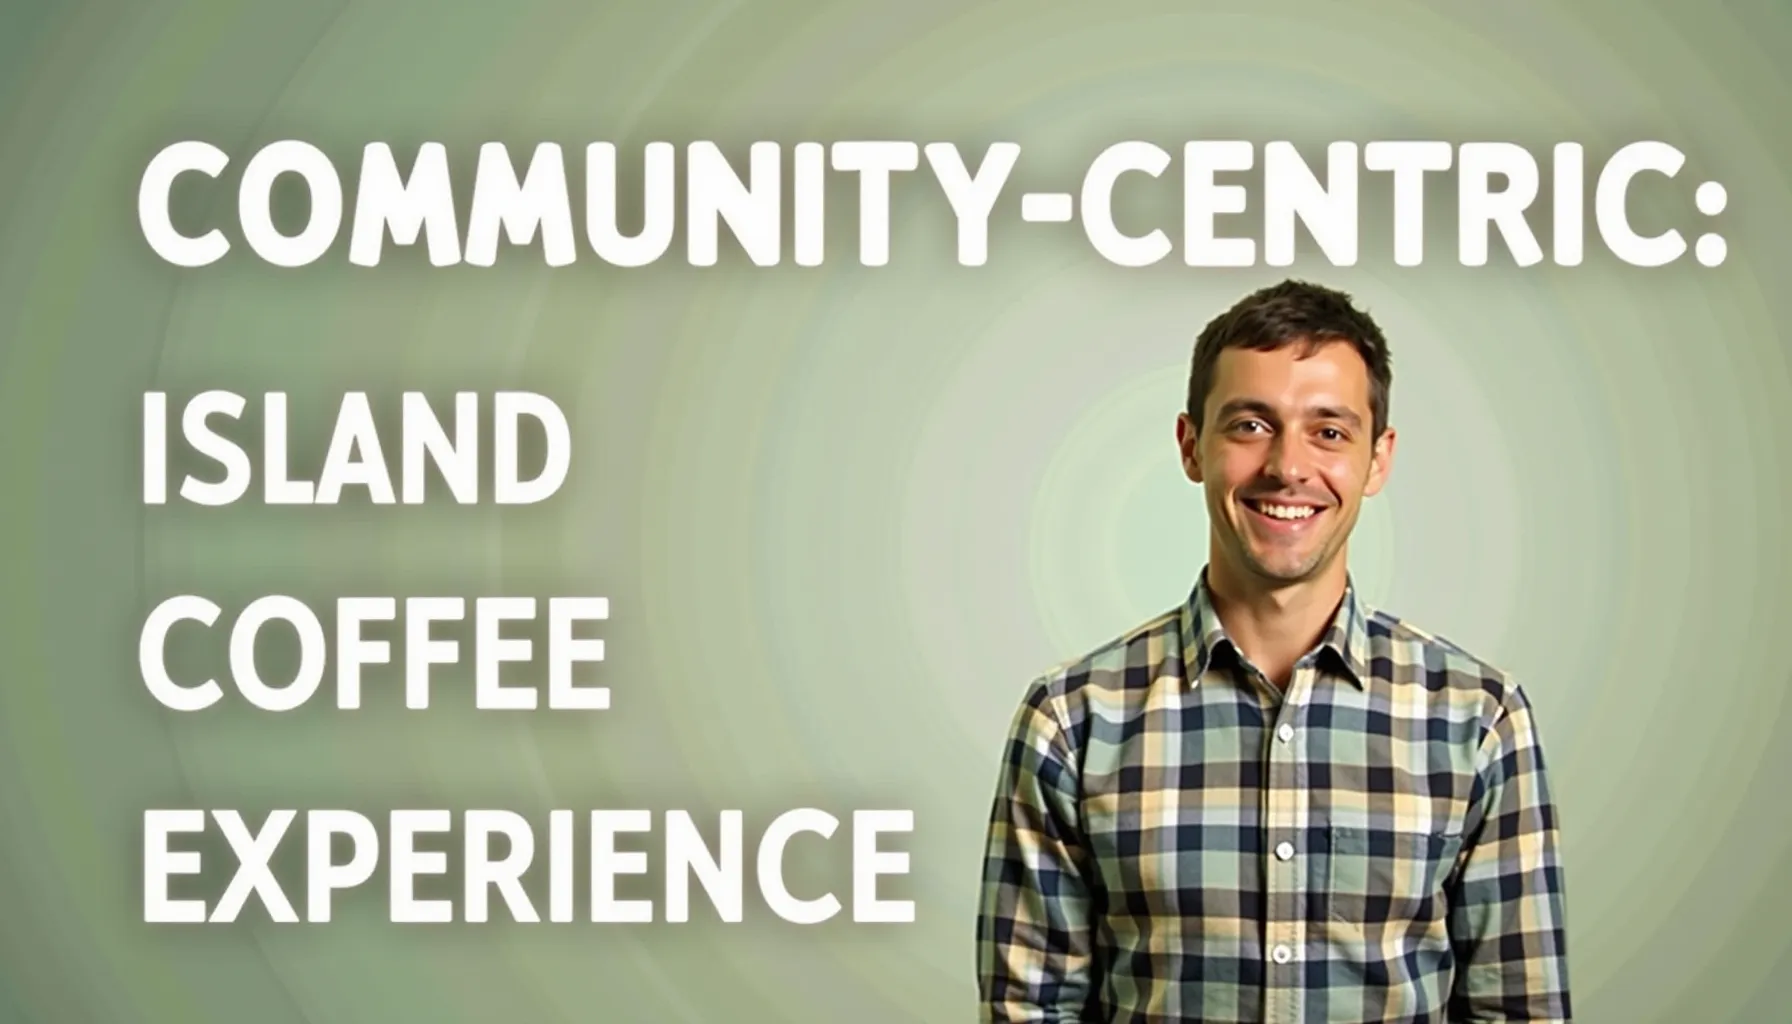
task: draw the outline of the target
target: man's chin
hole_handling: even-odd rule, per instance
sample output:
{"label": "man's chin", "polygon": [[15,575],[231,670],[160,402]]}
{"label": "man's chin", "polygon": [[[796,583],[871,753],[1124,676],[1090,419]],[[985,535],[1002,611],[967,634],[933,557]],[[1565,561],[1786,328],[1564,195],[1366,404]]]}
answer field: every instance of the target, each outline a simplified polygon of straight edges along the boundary
{"label": "man's chin", "polygon": [[1279,557],[1252,553],[1248,560],[1254,572],[1261,578],[1269,582],[1289,585],[1304,582],[1314,577],[1321,568],[1323,560],[1316,555],[1304,557],[1289,557],[1285,552]]}

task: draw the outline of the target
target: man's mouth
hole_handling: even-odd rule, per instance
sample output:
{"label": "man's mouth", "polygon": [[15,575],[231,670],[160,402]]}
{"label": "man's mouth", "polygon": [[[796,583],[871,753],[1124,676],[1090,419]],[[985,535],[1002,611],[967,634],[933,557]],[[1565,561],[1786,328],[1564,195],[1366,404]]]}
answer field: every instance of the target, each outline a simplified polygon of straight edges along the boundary
{"label": "man's mouth", "polygon": [[1288,523],[1298,523],[1311,519],[1322,511],[1321,507],[1309,504],[1281,502],[1263,499],[1245,499],[1243,504],[1255,512],[1267,518]]}

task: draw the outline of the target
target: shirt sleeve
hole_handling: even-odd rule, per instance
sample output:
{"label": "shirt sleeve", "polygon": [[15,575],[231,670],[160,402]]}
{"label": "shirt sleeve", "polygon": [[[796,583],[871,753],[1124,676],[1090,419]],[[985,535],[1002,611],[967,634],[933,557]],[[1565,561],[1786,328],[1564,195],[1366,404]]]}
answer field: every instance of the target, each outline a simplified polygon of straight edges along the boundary
{"label": "shirt sleeve", "polygon": [[1450,894],[1449,930],[1457,963],[1449,1020],[1464,1022],[1567,1022],[1572,1020],[1566,952],[1565,900],[1558,817],[1530,704],[1520,689],[1510,688],[1485,740],[1475,799],[1482,812]]}
{"label": "shirt sleeve", "polygon": [[994,1024],[1081,1022],[1093,988],[1090,880],[1086,845],[1078,825],[1079,783],[1066,733],[1049,704],[1043,685],[1034,685],[1014,718],[1007,739],[988,827],[977,928],[978,976],[982,1021]]}

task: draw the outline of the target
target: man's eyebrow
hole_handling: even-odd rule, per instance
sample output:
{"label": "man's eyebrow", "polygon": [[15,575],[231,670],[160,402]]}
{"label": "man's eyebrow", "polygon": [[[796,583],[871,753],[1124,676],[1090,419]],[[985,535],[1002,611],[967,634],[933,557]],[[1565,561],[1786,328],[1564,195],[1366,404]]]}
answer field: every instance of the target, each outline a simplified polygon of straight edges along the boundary
{"label": "man's eyebrow", "polygon": [[[1258,399],[1235,399],[1222,404],[1216,412],[1216,418],[1222,419],[1242,413],[1251,413],[1271,421],[1279,422],[1280,416],[1268,402]],[[1359,428],[1363,420],[1358,414],[1346,406],[1315,406],[1306,411],[1311,419],[1339,421]]]}
{"label": "man's eyebrow", "polygon": [[1224,418],[1247,412],[1256,414],[1264,418],[1273,420],[1277,418],[1274,410],[1268,403],[1261,400],[1249,399],[1234,399],[1223,404],[1216,412],[1216,418]]}
{"label": "man's eyebrow", "polygon": [[1361,425],[1361,418],[1352,410],[1342,407],[1320,406],[1311,410],[1313,417],[1317,419],[1335,420],[1344,422],[1354,427]]}

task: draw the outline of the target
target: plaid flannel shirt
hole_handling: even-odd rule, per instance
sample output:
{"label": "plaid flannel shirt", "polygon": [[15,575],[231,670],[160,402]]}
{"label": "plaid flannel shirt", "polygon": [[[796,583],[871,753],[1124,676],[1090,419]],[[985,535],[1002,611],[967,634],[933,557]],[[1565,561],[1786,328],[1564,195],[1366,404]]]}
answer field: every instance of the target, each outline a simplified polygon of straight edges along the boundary
{"label": "plaid flannel shirt", "polygon": [[1322,642],[1300,662],[1284,695],[1230,643],[1209,601],[1204,574],[1186,603],[1031,684],[1012,723],[989,827],[977,937],[981,1020],[1001,1022],[1324,1022],[1567,1021],[1571,1018],[1557,816],[1530,707],[1520,688],[1500,670],[1359,600],[1351,586]]}

